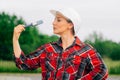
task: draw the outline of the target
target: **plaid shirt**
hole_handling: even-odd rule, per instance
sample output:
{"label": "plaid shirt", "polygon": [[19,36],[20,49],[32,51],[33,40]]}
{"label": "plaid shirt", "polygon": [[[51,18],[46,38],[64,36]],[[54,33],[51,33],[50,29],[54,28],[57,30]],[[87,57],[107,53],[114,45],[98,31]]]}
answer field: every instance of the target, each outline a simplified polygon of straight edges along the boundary
{"label": "plaid shirt", "polygon": [[42,71],[42,80],[106,80],[108,73],[104,63],[103,62],[99,54],[94,48],[87,44],[81,42],[78,38],[79,37],[75,37],[75,40],[72,45],[67,48],[64,50],[63,51],[61,39],[59,41],[51,43],[46,44],[37,49],[36,51],[32,53],[27,56],[26,57],[22,51],[20,58],[15,58],[15,60],[17,67],[23,70],[30,70],[35,69],[39,67],[41,67]]}

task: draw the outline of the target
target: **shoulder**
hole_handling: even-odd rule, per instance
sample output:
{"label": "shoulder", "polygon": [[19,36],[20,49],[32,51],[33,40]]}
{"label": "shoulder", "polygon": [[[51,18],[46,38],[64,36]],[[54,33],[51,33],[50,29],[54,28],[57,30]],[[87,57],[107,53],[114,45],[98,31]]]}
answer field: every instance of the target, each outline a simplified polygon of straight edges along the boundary
{"label": "shoulder", "polygon": [[53,52],[54,50],[53,44],[55,44],[55,42],[49,42],[51,43],[47,43],[43,45],[42,46],[46,52]]}
{"label": "shoulder", "polygon": [[82,49],[84,49],[86,51],[91,50],[95,50],[95,49],[92,45],[88,43],[84,43],[84,45]]}
{"label": "shoulder", "polygon": [[93,49],[94,48],[91,44],[87,43],[85,43],[85,46],[87,46]]}
{"label": "shoulder", "polygon": [[51,46],[57,43],[57,41],[52,41],[54,42],[49,42],[42,45],[37,48],[38,50],[42,48],[47,49],[45,48],[51,47],[53,47]]}
{"label": "shoulder", "polygon": [[44,50],[47,48],[45,47],[49,47],[50,45],[50,43],[45,43],[47,44],[44,44],[38,47],[37,50],[45,49]]}
{"label": "shoulder", "polygon": [[85,44],[86,50],[88,50],[90,55],[96,54],[100,56],[98,52],[91,44],[87,43]]}

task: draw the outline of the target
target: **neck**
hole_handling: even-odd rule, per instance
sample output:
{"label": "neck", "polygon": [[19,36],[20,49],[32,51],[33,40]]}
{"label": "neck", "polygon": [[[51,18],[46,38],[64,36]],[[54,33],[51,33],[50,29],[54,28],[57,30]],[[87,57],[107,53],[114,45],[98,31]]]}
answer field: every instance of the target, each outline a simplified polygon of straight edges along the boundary
{"label": "neck", "polygon": [[71,45],[72,45],[72,42],[73,44],[75,37],[74,39],[74,35],[70,35],[69,33],[69,35],[65,35],[61,36],[62,44],[64,50]]}

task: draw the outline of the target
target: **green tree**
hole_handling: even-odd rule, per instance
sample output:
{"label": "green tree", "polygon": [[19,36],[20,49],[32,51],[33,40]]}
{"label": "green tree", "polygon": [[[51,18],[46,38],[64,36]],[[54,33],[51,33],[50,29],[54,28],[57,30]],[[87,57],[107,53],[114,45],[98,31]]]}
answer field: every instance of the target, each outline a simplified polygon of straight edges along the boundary
{"label": "green tree", "polygon": [[120,43],[118,43],[108,40],[110,41],[106,41],[105,44],[107,50],[106,53],[112,60],[120,60],[120,56],[119,58],[120,54]]}
{"label": "green tree", "polygon": [[84,41],[87,43],[91,44],[102,56],[102,57],[106,56],[105,53],[105,49],[103,35],[100,33],[101,34],[97,34],[95,31],[94,33],[89,35],[89,37]]}
{"label": "green tree", "polygon": [[[0,14],[0,60],[12,60],[13,49],[12,42],[13,33],[14,27],[18,25],[19,24],[26,24],[26,22],[21,18],[23,17],[19,17],[19,18],[15,15],[10,15],[7,13],[3,12],[1,13]],[[37,28],[35,27],[29,27],[24,31],[23,31],[20,37],[19,41],[21,48],[25,53],[25,54],[29,54],[31,52],[35,50],[40,46],[44,44],[50,42],[55,41],[59,38],[57,36],[53,35],[54,36],[50,36],[40,33],[39,35],[39,32]]]}
{"label": "green tree", "polygon": [[113,60],[120,60],[120,56],[119,58],[120,54],[120,43],[112,42],[114,41],[110,40],[105,39],[107,40],[104,39],[102,34],[97,34],[95,31],[94,33],[89,35],[89,36],[85,41],[85,42],[91,44],[94,48],[95,46],[95,48],[102,56],[103,57],[108,57],[112,59]]}
{"label": "green tree", "polygon": [[[15,15],[10,15],[7,13],[3,12],[1,13],[0,14],[0,59],[3,60],[12,60],[13,49],[12,45],[12,41],[13,31],[14,27],[18,25],[19,24],[25,24],[25,21],[21,18],[23,17],[19,17],[19,18]],[[23,32],[20,38],[21,49],[22,48],[26,50],[23,50],[27,53],[28,51],[29,53],[29,51],[34,49],[37,43],[38,41],[39,43],[39,34],[37,29],[35,28],[27,28],[26,31]]]}

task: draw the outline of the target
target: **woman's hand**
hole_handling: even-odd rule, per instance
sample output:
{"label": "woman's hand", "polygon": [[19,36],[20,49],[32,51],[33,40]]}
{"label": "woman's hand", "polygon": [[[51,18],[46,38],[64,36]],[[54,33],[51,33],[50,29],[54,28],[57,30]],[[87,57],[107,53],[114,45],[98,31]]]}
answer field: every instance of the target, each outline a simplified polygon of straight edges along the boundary
{"label": "woman's hand", "polygon": [[22,31],[25,31],[24,25],[19,25],[14,28],[13,38],[14,40],[18,40],[20,35]]}

